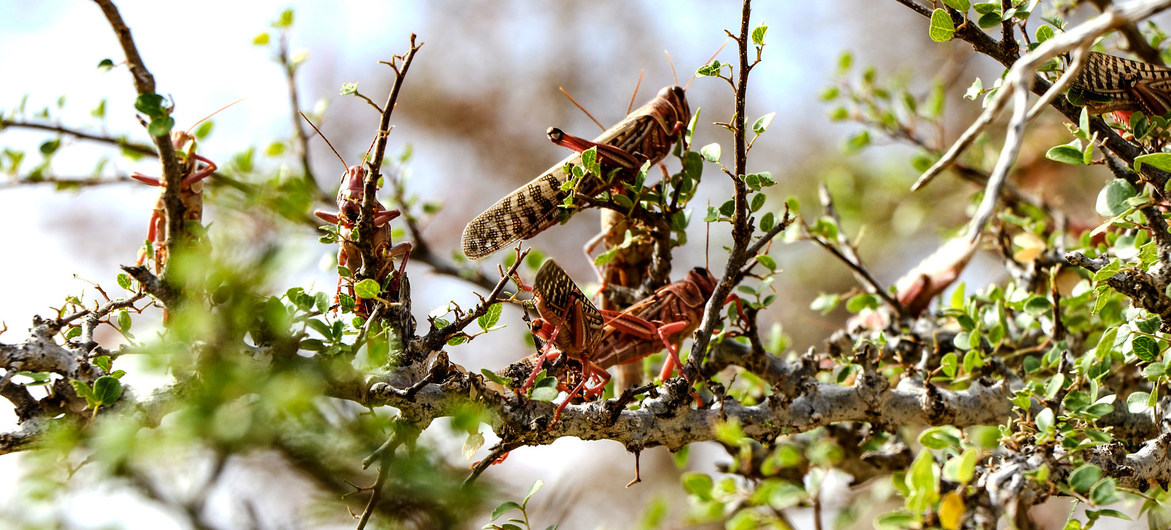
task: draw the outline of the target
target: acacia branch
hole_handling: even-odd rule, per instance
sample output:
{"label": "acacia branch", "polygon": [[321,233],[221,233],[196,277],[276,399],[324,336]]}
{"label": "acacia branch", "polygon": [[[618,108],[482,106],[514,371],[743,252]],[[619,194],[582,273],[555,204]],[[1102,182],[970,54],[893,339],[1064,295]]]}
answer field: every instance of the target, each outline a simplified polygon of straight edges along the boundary
{"label": "acacia branch", "polygon": [[703,318],[696,334],[687,367],[694,366],[696,361],[705,355],[712,334],[720,319],[723,302],[735,286],[735,279],[748,259],[746,251],[753,231],[752,220],[747,213],[747,186],[743,179],[747,164],[747,146],[745,136],[745,103],[750,66],[748,60],[748,47],[750,43],[750,26],[751,0],[744,0],[742,8],[740,33],[736,39],[738,50],[738,80],[735,84],[735,115],[730,123],[734,137],[735,162],[733,179],[735,208],[732,219],[732,231],[733,245],[725,269],[724,275],[706,304]]}
{"label": "acacia branch", "polygon": [[[168,238],[166,244],[173,247],[182,239],[178,235],[183,233],[185,206],[180,195],[180,182],[183,177],[170,135],[165,133],[152,137],[162,164],[163,181],[167,184],[162,192]],[[116,35],[125,55],[138,95],[154,95],[156,91],[154,78],[145,65],[132,38],[130,30],[123,20],[116,6],[109,0],[93,0],[99,5]],[[171,248],[171,255],[176,254]]]}

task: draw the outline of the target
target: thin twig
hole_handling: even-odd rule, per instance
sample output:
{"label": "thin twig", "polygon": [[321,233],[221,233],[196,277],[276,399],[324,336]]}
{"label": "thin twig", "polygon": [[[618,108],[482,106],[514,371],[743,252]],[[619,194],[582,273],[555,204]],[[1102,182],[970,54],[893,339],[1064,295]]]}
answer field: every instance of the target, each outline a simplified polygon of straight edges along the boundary
{"label": "thin twig", "polygon": [[[185,207],[180,194],[181,190],[180,182],[183,177],[169,133],[152,137],[162,163],[162,175],[166,185],[163,192],[163,197],[167,234],[172,234],[166,244],[174,245],[183,239],[176,235],[183,233]],[[154,78],[145,65],[132,38],[130,30],[126,25],[116,7],[110,0],[93,0],[99,5],[115,33],[124,52],[138,95],[156,94],[156,87]],[[176,254],[172,248],[171,255]]]}
{"label": "thin twig", "polygon": [[116,137],[88,132],[61,125],[23,121],[0,118],[0,130],[7,128],[16,128],[36,130],[61,134],[71,136],[83,140],[115,145],[127,151],[150,156],[157,156],[157,152],[149,145],[133,142],[123,137]]}
{"label": "thin twig", "polygon": [[704,316],[694,341],[687,367],[698,367],[697,361],[704,356],[713,331],[720,318],[723,301],[735,286],[733,280],[747,260],[745,251],[750,242],[753,227],[747,211],[747,186],[740,176],[746,174],[747,154],[745,135],[745,102],[750,66],[748,62],[748,47],[750,43],[750,26],[751,0],[744,0],[742,7],[740,37],[732,37],[737,41],[739,63],[738,80],[735,84],[735,112],[732,126],[734,138],[735,162],[732,178],[735,191],[734,201],[735,207],[732,220],[733,246],[725,267],[724,277],[719,283],[705,306]]}

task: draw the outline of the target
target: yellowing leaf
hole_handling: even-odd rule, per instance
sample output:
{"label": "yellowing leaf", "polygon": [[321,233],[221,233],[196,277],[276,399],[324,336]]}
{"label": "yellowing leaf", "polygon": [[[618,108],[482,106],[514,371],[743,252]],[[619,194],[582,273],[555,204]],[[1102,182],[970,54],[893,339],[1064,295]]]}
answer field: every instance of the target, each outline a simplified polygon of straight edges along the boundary
{"label": "yellowing leaf", "polygon": [[949,492],[943,496],[939,510],[940,525],[947,530],[954,530],[959,528],[965,511],[963,500],[957,492]]}
{"label": "yellowing leaf", "polygon": [[1013,244],[1021,248],[1015,252],[1013,257],[1017,262],[1024,263],[1030,263],[1036,260],[1046,248],[1046,243],[1044,239],[1030,232],[1023,232],[1013,238]]}

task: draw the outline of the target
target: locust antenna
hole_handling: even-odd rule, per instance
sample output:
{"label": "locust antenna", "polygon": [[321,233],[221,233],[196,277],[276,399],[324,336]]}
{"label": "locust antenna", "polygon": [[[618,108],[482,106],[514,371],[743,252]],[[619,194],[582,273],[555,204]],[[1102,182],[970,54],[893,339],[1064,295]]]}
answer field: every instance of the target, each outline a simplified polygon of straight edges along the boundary
{"label": "locust antenna", "polygon": [[672,73],[673,81],[676,86],[678,85],[678,80],[676,71],[671,57],[668,50],[663,50]]}
{"label": "locust antenna", "polygon": [[633,107],[634,102],[638,92],[641,85],[645,71],[645,69],[641,69],[635,89],[631,97],[626,114],[629,115]]}
{"label": "locust antenna", "polygon": [[185,132],[189,137],[192,130],[201,123],[213,117],[217,114],[238,103],[244,101],[248,97],[243,97],[232,102],[224,106],[201,119],[190,126]]}
{"label": "locust antenna", "polygon": [[588,117],[604,131],[605,127],[596,119],[580,104],[562,87],[559,87],[559,90],[578,108]]}
{"label": "locust antenna", "polygon": [[349,168],[344,159],[332,145],[328,139],[318,128],[302,111],[297,111],[301,116],[326,143],[342,163],[344,168],[343,173],[348,172]]}
{"label": "locust antenna", "polygon": [[[711,63],[722,51],[727,44],[729,39],[725,39],[723,43],[720,46],[704,64],[706,65]],[[684,87],[685,92],[689,88],[690,84],[696,79],[696,74],[693,73],[687,84]]]}

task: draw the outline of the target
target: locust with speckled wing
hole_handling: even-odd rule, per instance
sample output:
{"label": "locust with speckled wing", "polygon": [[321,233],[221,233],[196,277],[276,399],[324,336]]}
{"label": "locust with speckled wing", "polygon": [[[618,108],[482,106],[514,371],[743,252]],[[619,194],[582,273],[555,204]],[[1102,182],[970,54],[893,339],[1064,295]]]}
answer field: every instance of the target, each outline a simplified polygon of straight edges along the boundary
{"label": "locust with speckled wing", "polygon": [[1132,60],[1090,51],[1085,65],[1071,85],[1071,90],[1081,95],[1089,112],[1095,114],[1118,111],[1141,111],[1149,115],[1162,116],[1171,111],[1171,68]]}
{"label": "locust with speckled wing", "polygon": [[[560,189],[571,177],[563,169],[566,164],[581,165],[580,152],[566,158],[533,180],[509,194],[468,223],[462,235],[462,248],[468,259],[481,259],[516,241],[532,238],[557,222],[563,202],[570,191]],[[649,160],[653,165],[665,157],[685,130],[691,116],[682,87],[670,86],[664,88],[649,102],[633,111],[620,122],[605,131],[592,142],[611,149],[600,150],[599,157],[622,166],[630,165],[632,160]],[[574,194],[593,196],[604,190],[606,184],[597,178],[587,177],[578,184]],[[560,131],[550,129],[550,137],[560,144]],[[639,163],[628,169],[637,169]]]}

